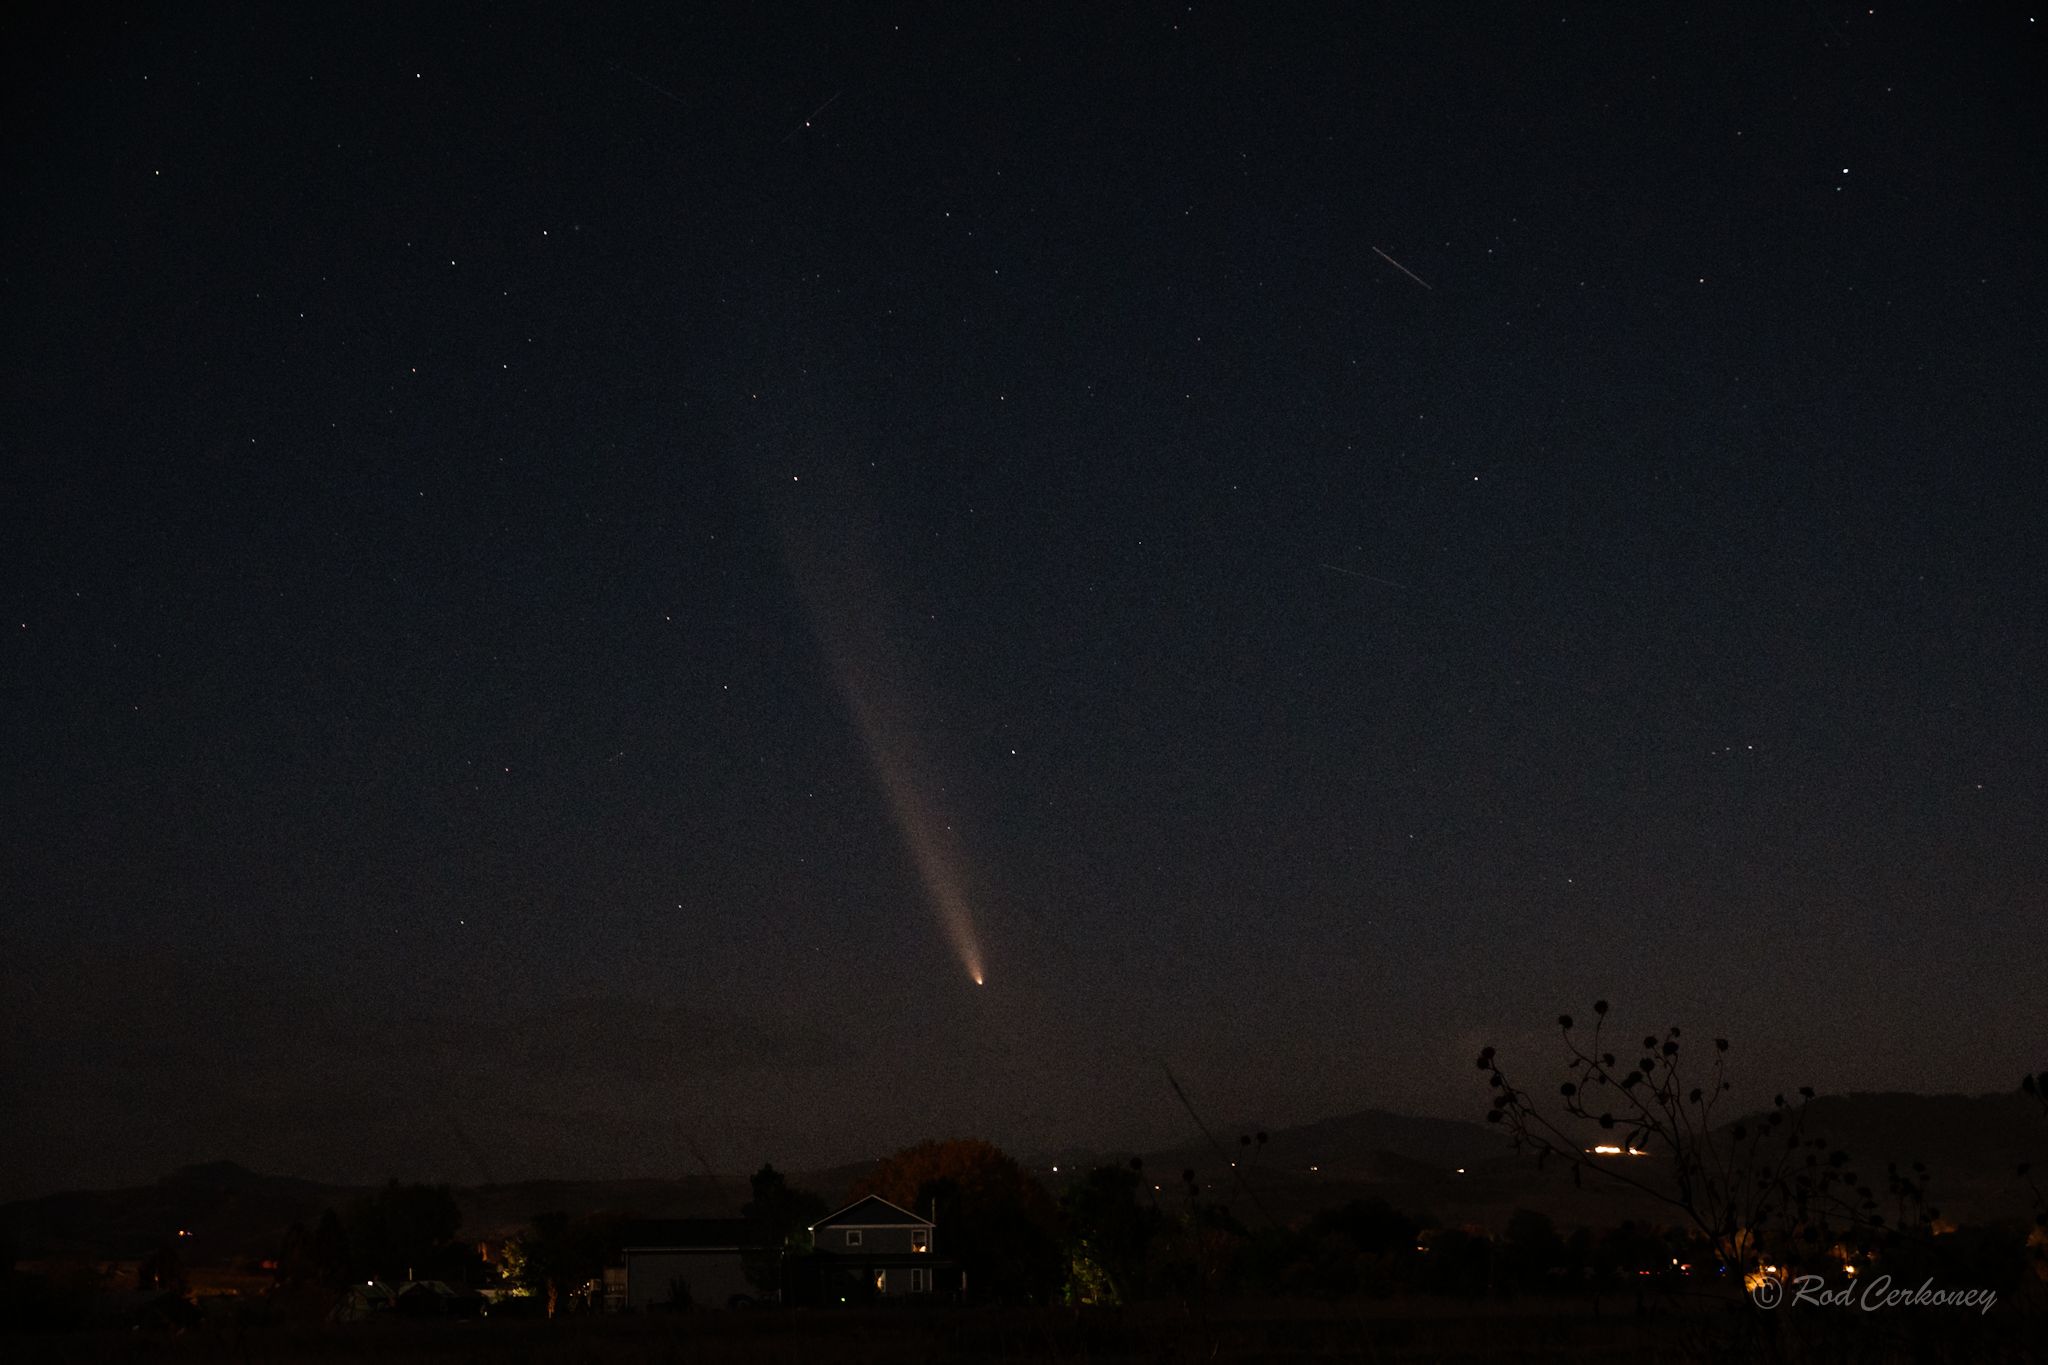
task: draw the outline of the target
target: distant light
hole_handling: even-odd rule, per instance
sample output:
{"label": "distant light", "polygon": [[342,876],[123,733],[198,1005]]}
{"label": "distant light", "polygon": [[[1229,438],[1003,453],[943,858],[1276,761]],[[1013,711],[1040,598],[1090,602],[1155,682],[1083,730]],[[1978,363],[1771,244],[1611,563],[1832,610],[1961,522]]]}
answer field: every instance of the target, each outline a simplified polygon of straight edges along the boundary
{"label": "distant light", "polygon": [[1466,1168],[1455,1168],[1455,1173],[1462,1175],[1466,1173]]}

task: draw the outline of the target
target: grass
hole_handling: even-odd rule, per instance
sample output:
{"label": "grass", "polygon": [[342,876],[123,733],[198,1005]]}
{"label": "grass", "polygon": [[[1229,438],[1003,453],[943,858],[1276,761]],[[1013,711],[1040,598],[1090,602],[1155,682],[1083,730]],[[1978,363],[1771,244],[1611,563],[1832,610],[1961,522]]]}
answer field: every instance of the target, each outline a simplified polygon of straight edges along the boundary
{"label": "grass", "polygon": [[525,1365],[935,1365],[947,1362],[1316,1362],[1345,1360],[1387,1362],[1691,1362],[1732,1358],[1807,1361],[2024,1361],[2042,1323],[2031,1314],[2004,1312],[1987,1317],[1838,1314],[1769,1317],[1739,1304],[1636,1314],[1612,1300],[1599,1315],[1585,1300],[1476,1302],[1414,1298],[1360,1303],[1238,1302],[1206,1308],[1160,1304],[1125,1310],[936,1309],[901,1311],[806,1311],[563,1318],[555,1321],[377,1322],[344,1327],[308,1324],[237,1328],[220,1322],[177,1336],[136,1332],[17,1337],[0,1343],[10,1360],[60,1362],[235,1362],[239,1365],[320,1365],[375,1361],[382,1365],[452,1365],[470,1361]]}

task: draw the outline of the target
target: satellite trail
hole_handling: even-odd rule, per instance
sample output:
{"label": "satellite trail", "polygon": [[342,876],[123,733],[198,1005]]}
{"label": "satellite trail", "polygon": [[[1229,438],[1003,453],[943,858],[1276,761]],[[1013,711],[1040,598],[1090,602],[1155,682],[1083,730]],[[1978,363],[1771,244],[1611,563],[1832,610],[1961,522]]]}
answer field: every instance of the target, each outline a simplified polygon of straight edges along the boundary
{"label": "satellite trail", "polygon": [[1372,250],[1383,259],[1428,291],[1434,288],[1427,282],[1376,246],[1372,246]]}

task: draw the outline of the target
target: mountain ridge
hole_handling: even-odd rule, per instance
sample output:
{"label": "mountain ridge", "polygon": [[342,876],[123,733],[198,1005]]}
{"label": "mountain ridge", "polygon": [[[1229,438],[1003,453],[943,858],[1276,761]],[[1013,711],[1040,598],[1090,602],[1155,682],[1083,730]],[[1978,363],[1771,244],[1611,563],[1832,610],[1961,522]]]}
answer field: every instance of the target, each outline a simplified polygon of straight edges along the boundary
{"label": "mountain ridge", "polygon": [[[1204,1199],[1231,1205],[1248,1220],[1282,1221],[1353,1199],[1383,1199],[1413,1216],[1484,1227],[1497,1226],[1516,1207],[1531,1207],[1571,1225],[1660,1215],[1656,1205],[1595,1190],[1576,1190],[1556,1172],[1545,1175],[1512,1152],[1498,1127],[1370,1108],[1270,1131],[1260,1143],[1253,1128],[1218,1130],[1214,1147],[1205,1138],[1145,1152],[1074,1148],[1023,1163],[1056,1193],[1093,1166],[1139,1160],[1161,1203],[1183,1196],[1183,1171],[1193,1170]],[[223,1159],[177,1168],[149,1184],[112,1190],[72,1190],[0,1204],[0,1237],[16,1256],[137,1257],[184,1231],[196,1258],[265,1255],[294,1221],[311,1226],[328,1207],[340,1211],[375,1188],[257,1172]],[[1848,1150],[1867,1171],[1923,1160],[1937,1201],[1957,1221],[1979,1221],[2021,1213],[2025,1196],[2013,1170],[2020,1162],[2048,1160],[2048,1126],[2034,1103],[2018,1093],[1971,1096],[1858,1091],[1811,1101],[1808,1130]],[[611,1179],[550,1178],[453,1187],[467,1239],[503,1236],[544,1210],[660,1217],[733,1215],[748,1196],[747,1174]],[[837,1201],[880,1157],[788,1174],[793,1183]]]}

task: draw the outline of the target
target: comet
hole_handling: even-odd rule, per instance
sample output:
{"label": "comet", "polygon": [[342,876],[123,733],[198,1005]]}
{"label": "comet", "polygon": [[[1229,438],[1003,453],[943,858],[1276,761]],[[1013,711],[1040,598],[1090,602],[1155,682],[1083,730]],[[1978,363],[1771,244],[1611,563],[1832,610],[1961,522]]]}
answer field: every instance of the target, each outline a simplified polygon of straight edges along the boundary
{"label": "comet", "polygon": [[985,983],[985,971],[956,840],[945,837],[953,832],[952,825],[926,794],[931,782],[918,779],[925,766],[915,757],[914,743],[901,724],[892,719],[875,690],[872,679],[844,668],[840,672],[841,689],[853,714],[865,749],[885,795],[893,821],[903,839],[941,929],[977,987]]}
{"label": "comet", "polygon": [[873,545],[878,519],[857,481],[845,470],[829,467],[788,480],[782,528],[785,561],[823,653],[938,927],[976,987],[986,984],[985,960],[973,914],[967,859],[924,738],[932,727],[912,702],[922,690],[887,625],[886,603],[891,602]]}

